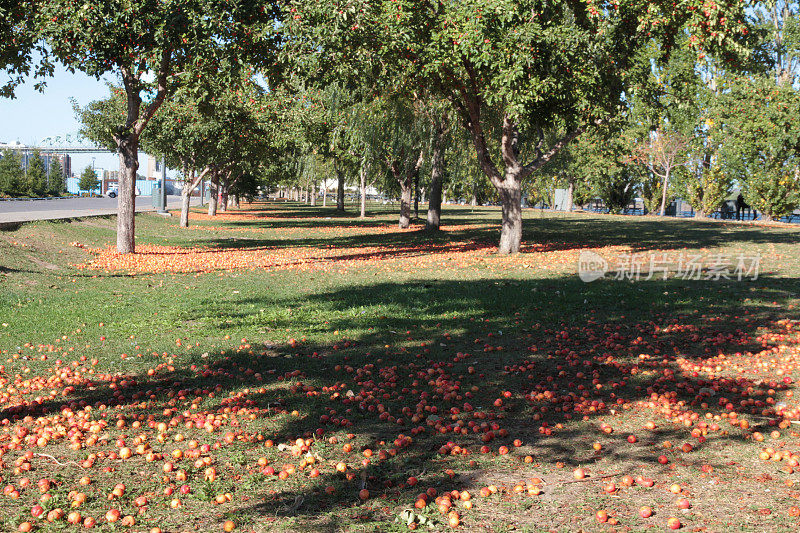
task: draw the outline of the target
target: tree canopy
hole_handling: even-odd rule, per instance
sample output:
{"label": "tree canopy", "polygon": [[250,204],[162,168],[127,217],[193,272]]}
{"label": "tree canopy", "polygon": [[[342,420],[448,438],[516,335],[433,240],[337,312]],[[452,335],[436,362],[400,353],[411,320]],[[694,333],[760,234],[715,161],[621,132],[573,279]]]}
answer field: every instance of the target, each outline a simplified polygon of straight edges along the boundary
{"label": "tree canopy", "polygon": [[[504,208],[500,252],[518,252],[521,239],[521,181],[550,161],[562,148],[588,128],[618,115],[625,104],[624,94],[635,91],[649,73],[650,64],[642,60],[654,46],[667,59],[679,36],[689,32],[689,47],[699,53],[710,49],[731,63],[746,52],[741,42],[748,34],[741,2],[694,2],[682,3],[615,0],[607,2],[553,2],[504,0],[449,2],[359,0],[344,8],[333,0],[310,3],[294,0],[286,24],[289,31],[302,36],[303,52],[315,58],[304,62],[307,68],[324,69],[340,63],[382,70],[382,75],[411,91],[413,87],[431,91],[452,102],[471,137],[480,167],[499,192]],[[562,131],[547,144],[546,129]],[[356,59],[348,61],[348,51]]]}

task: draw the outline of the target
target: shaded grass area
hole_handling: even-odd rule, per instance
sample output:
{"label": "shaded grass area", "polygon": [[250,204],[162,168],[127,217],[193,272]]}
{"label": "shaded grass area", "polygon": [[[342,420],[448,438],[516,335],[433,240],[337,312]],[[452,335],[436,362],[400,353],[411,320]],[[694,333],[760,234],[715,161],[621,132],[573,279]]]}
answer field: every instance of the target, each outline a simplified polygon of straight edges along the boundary
{"label": "shaded grass area", "polygon": [[[797,500],[783,462],[760,460],[752,432],[780,431],[773,448],[798,451],[798,435],[768,408],[779,401],[795,408],[793,381],[797,336],[793,328],[800,285],[796,230],[655,219],[526,213],[525,238],[529,246],[544,244],[546,250],[441,269],[409,256],[410,269],[384,269],[374,256],[341,271],[237,270],[187,274],[131,274],[74,269],[92,257],[82,246],[99,247],[113,240],[113,219],[33,224],[2,234],[0,340],[6,398],[0,403],[7,484],[48,476],[58,482],[49,508],[70,508],[70,490],[83,490],[89,498],[79,511],[101,522],[112,504],[148,528],[158,524],[166,531],[219,531],[228,518],[244,531],[406,531],[395,519],[426,489],[468,491],[476,498],[472,510],[457,504],[464,530],[595,530],[615,527],[596,523],[594,511],[606,508],[623,529],[663,528],[668,516],[679,516],[687,527],[714,530],[794,530],[799,522],[787,513]],[[445,219],[459,229],[431,236],[422,231],[357,234],[358,230],[385,230],[395,223],[388,210],[361,221],[298,205],[265,204],[245,212],[247,218],[195,222],[204,228],[180,232],[174,220],[137,216],[139,243],[238,249],[286,247],[381,247],[387,256],[430,243],[494,243],[496,209],[447,208]],[[550,263],[550,252],[619,246],[635,250],[662,249],[762,253],[765,269],[756,281],[579,281],[573,264]],[[36,451],[76,463],[103,452],[88,469],[72,463],[60,469],[45,457],[34,457],[30,474],[12,472],[23,450],[7,449],[18,426],[33,432],[67,422],[36,423],[37,417],[58,417],[66,406],[93,421],[108,421],[94,444],[69,449],[69,437],[55,438]],[[162,490],[185,483],[160,468],[176,448],[188,452],[191,439],[212,448],[203,453],[219,471],[213,482],[192,459],[172,460],[193,489],[174,510]],[[8,530],[29,517],[38,489],[0,501]],[[109,459],[122,435],[129,447],[139,435],[160,458]],[[626,474],[654,478],[652,490],[638,485],[607,494],[603,485]],[[310,439],[315,463],[299,468],[306,451],[293,457],[291,445],[298,438]],[[668,488],[679,483],[693,508],[680,513]],[[535,477],[541,480],[542,495],[514,495],[515,483],[534,484]],[[262,456],[278,473],[291,463],[297,471],[280,480],[257,463]],[[430,517],[441,530],[447,522],[432,504],[416,515]],[[109,503],[107,495],[120,479],[128,485],[126,495]],[[576,466],[589,470],[591,482],[570,483]],[[657,510],[652,519],[639,519],[636,509],[645,504]],[[211,432],[195,424],[210,415],[220,424]],[[139,514],[133,499],[148,494],[147,510]],[[491,485],[507,489],[483,498],[476,493]],[[749,421],[749,428],[731,425],[730,412]],[[214,505],[215,496],[228,492],[233,501]],[[469,451],[469,455],[453,454],[448,442]],[[63,525],[40,522],[41,530],[59,530]],[[453,248],[423,250],[446,257]],[[88,487],[77,484],[84,474],[94,479]],[[157,423],[168,424],[160,442]],[[37,375],[51,380],[24,384]],[[364,465],[366,448],[375,453]]]}

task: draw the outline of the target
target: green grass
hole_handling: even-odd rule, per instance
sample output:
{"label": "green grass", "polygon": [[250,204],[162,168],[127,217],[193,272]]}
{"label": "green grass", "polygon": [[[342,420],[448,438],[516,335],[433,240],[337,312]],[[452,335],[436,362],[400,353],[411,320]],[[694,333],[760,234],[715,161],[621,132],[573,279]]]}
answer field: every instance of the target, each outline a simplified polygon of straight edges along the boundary
{"label": "green grass", "polygon": [[[69,507],[68,492],[83,489],[89,498],[79,511],[98,520],[100,530],[125,529],[103,523],[110,489],[121,480],[127,493],[113,506],[137,518],[136,532],[159,525],[166,531],[220,531],[225,518],[235,520],[239,531],[406,531],[395,519],[424,489],[468,490],[476,497],[473,510],[460,510],[464,530],[545,530],[611,529],[594,521],[594,511],[604,508],[630,531],[664,527],[668,516],[679,516],[687,529],[793,531],[799,520],[786,515],[796,496],[783,462],[762,462],[757,454],[765,444],[797,453],[798,435],[786,427],[777,440],[762,444],[752,441],[754,429],[768,435],[772,428],[758,406],[741,405],[743,389],[759,402],[771,397],[794,408],[793,385],[779,386],[775,369],[754,365],[775,358],[796,381],[797,334],[779,319],[797,320],[800,266],[797,229],[670,219],[525,212],[525,253],[509,258],[488,253],[497,239],[498,209],[449,207],[443,220],[457,229],[432,235],[420,230],[393,232],[396,216],[388,206],[373,206],[366,220],[296,204],[255,204],[245,215],[193,221],[200,229],[180,230],[176,218],[137,216],[137,243],[279,255],[298,248],[339,252],[337,259],[289,269],[231,269],[184,273],[105,271],[75,267],[94,259],[88,249],[108,247],[115,240],[113,217],[31,224],[0,234],[0,347],[2,358],[0,418],[5,482],[17,486],[22,476],[59,480],[45,509]],[[762,272],[755,281],[581,281],[576,274],[576,253],[587,247],[609,258],[622,250],[762,254]],[[69,404],[74,412],[89,404],[88,419],[110,421],[96,444],[72,451],[66,439],[54,439],[36,452],[79,463],[92,453],[117,451],[116,440],[144,435],[161,460],[99,458],[90,468],[54,465],[48,457],[34,457],[31,473],[14,473],[14,462],[25,450],[8,449],[16,428],[70,425],[54,418]],[[192,460],[177,461],[193,490],[172,510],[163,487],[183,484],[160,468],[175,447],[186,451],[189,439],[214,446],[228,430],[243,438],[207,452],[218,471],[217,481],[207,483]],[[264,456],[276,470],[300,460],[278,446],[320,429],[326,432],[310,449],[320,457],[320,477],[295,472],[285,480],[259,472],[257,459]],[[491,454],[480,454],[480,433],[440,433],[431,426],[467,401],[488,418],[476,419],[462,411],[452,421],[496,422],[510,434],[490,441]],[[527,399],[530,392],[582,393],[608,406],[606,410],[566,418],[571,403]],[[40,494],[34,485],[15,500],[0,495],[2,530],[15,530]],[[599,475],[648,475],[657,481],[652,489],[636,486],[606,496]],[[708,432],[704,443],[690,436],[691,428],[671,420],[681,412],[716,417],[721,429]],[[542,496],[476,495],[490,483],[508,489],[535,476],[544,480]],[[385,450],[414,427],[427,428],[393,456],[362,466],[360,449]],[[214,432],[185,428],[185,421],[209,413],[220,415],[221,427]],[[683,514],[666,488],[675,481],[683,484],[694,507]],[[751,429],[733,428],[718,398],[727,397]],[[170,427],[162,444],[146,422],[176,421],[186,410],[191,414]],[[367,393],[374,386],[381,397],[363,408],[341,398]],[[416,409],[424,391],[428,419],[412,424],[404,408]],[[450,440],[470,451],[468,456],[441,456],[437,450]],[[593,481],[567,484],[578,464],[590,470]],[[378,403],[406,423],[402,426],[378,419]],[[672,469],[655,462],[669,439]],[[56,380],[55,363],[82,373]],[[111,380],[133,381],[112,400]],[[343,460],[356,477],[350,481],[332,467]],[[636,514],[640,505],[651,505],[657,513],[646,521]],[[151,501],[139,515],[132,500],[145,493]],[[351,427],[324,424],[319,417],[347,418]],[[37,521],[41,531],[60,531],[66,524]],[[447,521],[430,505],[425,512],[444,529]],[[780,357],[760,352],[765,346],[785,346]],[[214,505],[214,495],[231,492],[232,502]],[[697,396],[702,387],[717,387],[715,397]],[[686,441],[694,444],[692,453],[673,451]],[[371,491],[366,503],[357,498],[362,484]],[[420,478],[417,487],[403,486],[410,475]],[[693,368],[721,353],[710,368]],[[77,484],[83,474],[94,480],[87,488]],[[652,393],[661,394],[660,405],[648,406]],[[501,444],[513,448],[508,456],[496,454]],[[612,435],[599,430],[601,422],[613,425]],[[492,403],[510,391],[501,408]],[[224,411],[238,405],[244,416]],[[770,331],[785,337],[757,338]],[[448,397],[454,384],[461,399]],[[619,397],[626,404],[609,411]],[[120,415],[126,427],[113,427]],[[652,419],[658,428],[642,429]]]}

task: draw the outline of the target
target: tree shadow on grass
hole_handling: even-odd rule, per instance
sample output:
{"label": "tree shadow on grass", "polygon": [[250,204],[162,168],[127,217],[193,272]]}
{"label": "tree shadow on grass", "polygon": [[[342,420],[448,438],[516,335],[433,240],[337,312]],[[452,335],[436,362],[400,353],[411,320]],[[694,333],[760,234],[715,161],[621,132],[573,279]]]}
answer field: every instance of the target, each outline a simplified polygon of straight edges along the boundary
{"label": "tree shadow on grass", "polygon": [[[252,468],[263,449],[253,439],[222,445],[220,472],[244,476],[236,485],[254,501],[232,513],[237,517],[256,522],[268,516],[303,521],[321,529],[339,527],[343,507],[376,522],[393,519],[380,507],[411,504],[422,489],[475,491],[493,478],[502,482],[542,475],[547,488],[559,479],[551,464],[593,465],[594,457],[585,444],[598,437],[601,420],[614,420],[609,410],[653,401],[666,410],[656,430],[641,433],[639,446],[624,445],[622,434],[606,437],[608,452],[622,466],[649,464],[654,475],[665,470],[654,461],[653,446],[661,440],[685,441],[688,432],[672,419],[689,409],[751,417],[771,416],[768,391],[794,390],[794,385],[763,375],[693,375],[691,366],[724,354],[761,350],[760,327],[775,327],[776,318],[798,318],[783,306],[797,297],[799,280],[764,277],[751,284],[671,281],[582,283],[567,277],[545,280],[484,279],[365,284],[278,302],[251,298],[218,306],[217,319],[236,328],[286,328],[320,315],[327,317],[326,329],[342,330],[344,338],[331,342],[242,347],[214,355],[190,350],[174,362],[175,370],[129,377],[123,389],[100,375],[79,385],[69,398],[4,407],[0,417],[19,420],[88,405],[106,405],[150,423],[172,422],[194,397],[203,397],[199,409],[216,414],[232,409],[258,409],[254,420],[219,428],[251,437],[258,432],[280,444],[302,437],[318,439],[311,449],[322,456],[322,475],[312,479],[302,472],[285,482]],[[497,447],[519,437],[525,445],[515,455],[529,454],[550,466],[537,470],[512,462],[498,462]],[[277,304],[296,309],[297,317],[263,317],[246,312],[250,305],[269,307]],[[727,434],[712,432],[706,445],[742,444],[749,432],[732,430]],[[324,437],[344,432],[356,434],[354,454],[344,454]],[[360,450],[367,446],[390,454],[362,465]],[[353,480],[331,467],[337,460],[347,460]],[[692,456],[670,452],[670,457],[696,470]],[[721,456],[709,460],[712,467],[722,471],[732,469]],[[275,467],[300,460],[285,454],[275,461]],[[372,494],[365,507],[357,496],[363,487]],[[187,315],[205,316],[208,308],[202,303]],[[449,441],[470,453],[455,455]],[[745,389],[754,403],[737,401]],[[406,482],[414,474],[421,482],[414,488]],[[511,432],[502,438],[491,424]],[[482,445],[490,445],[492,455],[479,453]],[[227,458],[239,455],[245,459],[227,464]],[[749,298],[746,315],[741,309],[742,299]],[[204,524],[218,519],[208,516],[197,519]],[[484,435],[491,431],[496,437],[484,443]],[[476,467],[467,466],[465,459],[476,459]]]}
{"label": "tree shadow on grass", "polygon": [[798,240],[798,228],[778,228],[711,223],[702,221],[668,218],[605,217],[596,215],[574,216],[564,217],[543,217],[524,220],[524,238],[539,242],[562,241],[573,240],[576,234],[582,237],[581,244],[598,246],[615,245],[628,245],[636,249],[664,249],[712,247],[725,245],[776,244],[795,244]]}
{"label": "tree shadow on grass", "polygon": [[[262,228],[280,227],[285,228],[298,228],[373,227],[396,226],[399,213],[399,205],[382,205],[368,204],[366,218],[360,218],[358,214],[358,206],[347,206],[347,211],[343,212],[337,211],[335,206],[321,207],[294,203],[268,202],[251,204],[246,210],[227,212],[232,215],[241,214],[247,217],[246,221],[233,221],[227,220],[222,223],[234,225]],[[447,207],[445,211],[447,219],[443,222],[447,225],[469,225],[486,223],[486,220],[476,219],[475,212],[472,208]],[[424,217],[416,220],[424,221]]]}
{"label": "tree shadow on grass", "polygon": [[[637,253],[652,250],[679,251],[724,247],[728,250],[740,248],[743,253],[754,253],[753,246],[768,245],[789,245],[797,242],[797,230],[714,224],[698,221],[647,218],[634,220],[587,216],[570,215],[563,217],[527,218],[524,223],[522,255],[613,246],[628,248]],[[378,258],[417,253],[432,254],[479,249],[492,250],[497,246],[498,228],[486,226],[486,219],[465,216],[469,223],[456,222],[459,229],[431,233],[423,230],[400,231],[360,234],[305,237],[280,236],[258,237],[213,238],[200,240],[198,244],[212,249],[225,250],[263,250],[300,247],[331,249],[366,247],[382,248],[382,250],[365,252],[363,259]],[[244,220],[225,224],[235,227],[260,227],[258,222]],[[302,222],[310,229],[325,227],[324,221],[313,219]],[[295,222],[275,221],[273,228],[298,227]],[[394,227],[389,222],[369,221],[373,228]],[[344,260],[359,259],[358,254],[351,258],[348,253]],[[462,227],[471,223],[477,227]]]}

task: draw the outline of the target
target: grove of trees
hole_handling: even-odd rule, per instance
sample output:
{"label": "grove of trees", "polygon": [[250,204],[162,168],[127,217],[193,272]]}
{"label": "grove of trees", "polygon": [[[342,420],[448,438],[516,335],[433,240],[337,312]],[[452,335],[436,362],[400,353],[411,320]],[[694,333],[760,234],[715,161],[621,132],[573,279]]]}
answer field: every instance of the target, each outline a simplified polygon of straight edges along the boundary
{"label": "grove of trees", "polygon": [[[257,187],[279,189],[299,200],[327,205],[329,188],[336,189],[336,209],[345,211],[345,186],[357,186],[361,200],[359,216],[366,216],[365,194],[370,187],[399,200],[398,224],[405,228],[418,216],[432,232],[442,224],[441,203],[446,197],[472,203],[495,202],[502,206],[499,253],[517,253],[522,242],[522,201],[552,205],[555,188],[568,190],[567,209],[599,197],[611,212],[619,212],[639,197],[650,212],[662,214],[673,199],[683,197],[700,216],[711,216],[735,188],[767,221],[781,218],[800,206],[800,96],[798,92],[798,3],[784,0],[750,3],[739,1],[543,0],[335,0],[267,2],[198,1],[193,3],[142,0],[115,2],[56,0],[48,2],[0,2],[0,60],[9,77],[2,94],[9,96],[28,74],[44,85],[55,61],[98,78],[111,73],[118,77],[107,98],[76,110],[87,136],[120,156],[118,252],[134,252],[133,198],[139,148],[163,158],[184,177],[181,226],[188,225],[189,197],[204,179],[210,184],[209,215],[254,194]],[[37,187],[38,168],[30,164],[26,183],[14,169],[13,153],[0,160],[0,188]],[[419,200],[428,201],[428,214],[419,217]]]}
{"label": "grove of trees", "polygon": [[44,158],[36,151],[25,155],[27,162],[23,161],[23,155],[15,150],[6,149],[0,155],[0,196],[19,197],[37,197],[56,196],[62,194],[66,188],[65,176],[59,158],[54,156],[49,157],[49,167],[45,162]]}

